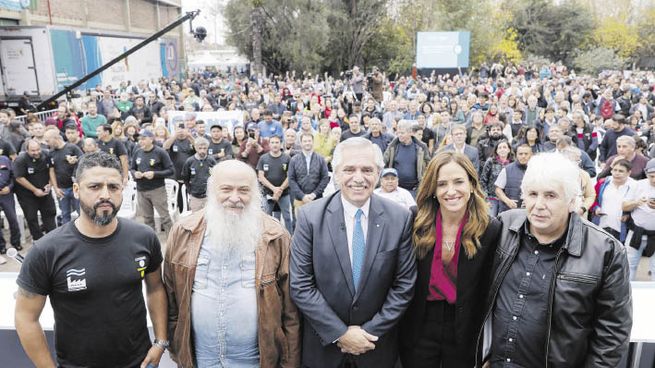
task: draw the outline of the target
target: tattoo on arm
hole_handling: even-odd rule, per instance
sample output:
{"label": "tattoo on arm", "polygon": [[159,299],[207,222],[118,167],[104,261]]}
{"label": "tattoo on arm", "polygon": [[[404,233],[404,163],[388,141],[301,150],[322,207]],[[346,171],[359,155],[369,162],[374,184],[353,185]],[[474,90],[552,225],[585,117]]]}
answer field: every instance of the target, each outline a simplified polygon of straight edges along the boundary
{"label": "tattoo on arm", "polygon": [[38,294],[30,292],[24,289],[19,287],[18,292],[18,294],[26,298],[28,298],[30,299],[35,297],[39,295]]}

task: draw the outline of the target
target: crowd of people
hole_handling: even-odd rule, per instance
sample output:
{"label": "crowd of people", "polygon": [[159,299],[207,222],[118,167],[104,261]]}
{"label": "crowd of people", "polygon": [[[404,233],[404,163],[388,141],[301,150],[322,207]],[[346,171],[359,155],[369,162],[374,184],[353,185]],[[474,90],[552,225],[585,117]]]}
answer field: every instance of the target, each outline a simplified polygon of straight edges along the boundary
{"label": "crowd of people", "polygon": [[[0,170],[0,204],[10,225],[11,246],[22,250],[13,200],[15,192],[35,243],[20,273],[16,320],[23,346],[32,360],[51,367],[45,340],[29,341],[39,335],[38,317],[48,294],[54,301],[59,365],[121,366],[156,365],[167,347],[180,367],[297,367],[393,367],[400,356],[403,367],[448,366],[532,367],[541,365],[616,366],[626,350],[632,320],[629,280],[634,280],[641,256],[651,257],[650,274],[655,275],[655,73],[610,73],[582,78],[555,64],[534,73],[531,67],[501,68],[496,72],[390,78],[377,69],[366,75],[356,67],[339,77],[306,74],[247,78],[204,71],[181,81],[165,79],[98,88],[77,104],[61,103],[56,115],[42,122],[30,115],[24,128],[7,109],[0,112]],[[103,303],[118,295],[132,318],[119,321],[108,336],[129,336],[130,323],[142,327],[132,341],[118,347],[123,354],[107,356],[82,350],[85,327],[70,322],[88,319],[95,328],[113,315]],[[77,246],[120,243],[138,274],[122,280],[100,281],[119,249],[78,253]],[[150,229],[116,218],[124,186],[136,183],[137,215]],[[208,125],[196,112],[242,111],[243,122],[234,126]],[[192,212],[175,223],[168,212],[166,178],[179,182],[178,209]],[[142,281],[146,280],[148,305],[156,338],[154,345],[146,339],[144,302],[133,304]],[[166,252],[162,254],[155,232],[167,233]],[[492,323],[489,344],[482,344],[484,322]],[[116,287],[119,294],[95,295],[93,291]],[[183,121],[171,119],[171,111],[185,111]],[[107,338],[94,335],[93,343],[102,347]],[[161,216],[161,229],[155,226],[154,210]],[[93,310],[72,311],[77,302]]]}

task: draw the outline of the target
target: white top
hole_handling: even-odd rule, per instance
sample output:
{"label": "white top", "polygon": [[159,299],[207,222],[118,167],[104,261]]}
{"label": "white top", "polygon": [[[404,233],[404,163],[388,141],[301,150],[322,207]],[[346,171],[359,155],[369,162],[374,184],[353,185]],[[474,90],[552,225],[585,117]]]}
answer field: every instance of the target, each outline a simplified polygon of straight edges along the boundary
{"label": "white top", "polygon": [[[650,231],[655,230],[655,209],[650,208],[647,204],[641,204],[632,211],[631,215],[633,220],[636,225]],[[644,198],[648,199],[655,198],[655,187],[651,185],[648,179],[641,179],[635,184],[633,190],[630,190],[625,200],[628,201],[632,201]]]}
{"label": "white top", "polygon": [[606,186],[604,191],[602,200],[601,211],[604,215],[600,216],[599,226],[603,228],[608,227],[619,232],[621,231],[622,203],[628,196],[629,190],[635,186],[635,180],[631,178],[628,178],[625,184],[618,187],[611,183]]}
{"label": "white top", "polygon": [[381,188],[374,189],[374,193],[382,197],[393,201],[408,209],[413,206],[416,206],[416,202],[409,191],[401,187],[397,187],[393,192],[386,192]]}
{"label": "white top", "polygon": [[507,177],[506,170],[504,167],[500,172],[494,184],[497,187],[504,190],[507,183]]}
{"label": "white top", "polygon": [[[360,208],[356,207],[346,200],[342,194],[341,199],[344,211],[344,219],[345,221],[347,238],[349,254],[352,267],[352,243],[355,220],[355,216],[357,212]],[[370,197],[366,202],[360,209],[364,212],[361,218],[361,222],[364,238],[366,242],[367,235],[369,214],[370,204]]]}

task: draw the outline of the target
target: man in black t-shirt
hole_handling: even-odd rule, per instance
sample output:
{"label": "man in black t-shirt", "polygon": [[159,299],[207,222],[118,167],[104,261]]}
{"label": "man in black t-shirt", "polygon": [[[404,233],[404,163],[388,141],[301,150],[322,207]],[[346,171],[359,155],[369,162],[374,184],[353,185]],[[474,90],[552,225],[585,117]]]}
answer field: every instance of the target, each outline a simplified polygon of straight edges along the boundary
{"label": "man in black t-shirt", "polygon": [[143,130],[139,137],[139,142],[140,148],[135,151],[131,166],[131,171],[137,185],[137,215],[143,217],[145,224],[149,226],[156,231],[155,227],[154,208],[161,217],[161,222],[162,226],[166,232],[171,229],[172,223],[168,208],[168,197],[165,185],[165,178],[169,177],[173,175],[173,164],[165,150],[158,146],[154,145],[154,134],[148,130]]}
{"label": "man in black t-shirt", "polygon": [[97,143],[98,149],[109,154],[113,155],[119,159],[121,163],[124,183],[124,185],[127,184],[129,167],[127,151],[123,143],[113,138],[112,132],[114,132],[110,124],[103,124],[97,127],[97,137],[98,135]]}
{"label": "man in black t-shirt", "polygon": [[233,158],[233,152],[231,143],[223,137],[223,133],[221,125],[213,125],[210,130],[211,135],[211,139],[209,141],[208,154],[214,158],[218,162]]}
{"label": "man in black t-shirt", "polygon": [[72,189],[73,179],[74,173],[79,159],[83,153],[79,147],[73,144],[64,142],[61,136],[57,130],[48,130],[45,135],[46,141],[51,148],[49,155],[50,164],[49,173],[51,186],[55,193],[59,201],[62,219],[62,224],[69,222],[73,211],[79,212],[79,201],[74,197]]}
{"label": "man in black t-shirt", "polygon": [[39,224],[38,215],[40,211],[44,229],[47,233],[51,231],[56,227],[55,221],[56,211],[56,207],[53,196],[50,192],[51,189],[49,173],[50,162],[48,158],[48,151],[42,151],[39,142],[29,138],[26,142],[26,151],[21,153],[16,159],[14,163],[14,172],[16,179],[15,191],[29,228],[33,240],[37,240],[43,236],[42,228]]}
{"label": "man in black t-shirt", "polygon": [[258,178],[263,188],[266,199],[264,209],[268,215],[273,215],[275,207],[279,207],[279,212],[275,212],[275,216],[279,221],[281,212],[283,216],[285,225],[289,232],[293,234],[293,225],[291,199],[289,194],[288,181],[288,169],[291,158],[288,154],[281,152],[281,137],[275,136],[269,137],[269,152],[260,157],[257,166]]}
{"label": "man in black t-shirt", "polygon": [[[54,312],[56,361],[59,367],[97,367],[130,368],[149,365],[157,366],[165,349],[168,345],[166,324],[167,312],[167,300],[161,277],[162,255],[157,235],[146,227],[126,219],[116,218],[121,205],[123,184],[120,163],[116,158],[103,152],[97,152],[81,157],[76,173],[77,181],[73,187],[82,208],[80,217],[50,233],[35,243],[26,257],[17,280],[19,288],[16,298],[15,319],[17,332],[26,352],[36,366],[55,367],[43,331],[38,321],[48,296]],[[150,342],[146,318],[146,306],[142,291],[143,280],[146,284],[148,309],[156,338],[154,344]]]}
{"label": "man in black t-shirt", "polygon": [[205,138],[199,137],[194,140],[194,146],[196,151],[195,155],[188,159],[182,169],[182,178],[189,196],[189,201],[188,206],[191,211],[195,212],[204,208],[206,202],[207,182],[210,175],[210,169],[217,163],[215,159],[208,155],[209,142]]}
{"label": "man in black t-shirt", "polygon": [[[176,130],[174,134],[164,142],[163,147],[168,153],[173,163],[175,171],[175,179],[181,186],[183,182],[181,175],[182,169],[188,158],[193,156],[195,152],[193,145],[193,138],[188,129],[184,127],[184,123],[180,123],[176,128]],[[183,206],[183,198],[182,196],[187,194],[179,190],[177,199],[178,209],[181,213]]]}

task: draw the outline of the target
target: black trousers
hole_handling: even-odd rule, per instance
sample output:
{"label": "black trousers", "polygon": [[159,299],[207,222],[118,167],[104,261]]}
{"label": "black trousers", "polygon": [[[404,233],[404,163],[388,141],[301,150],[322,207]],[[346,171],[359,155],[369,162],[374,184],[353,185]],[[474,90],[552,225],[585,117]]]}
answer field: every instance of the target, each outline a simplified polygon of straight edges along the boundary
{"label": "black trousers", "polygon": [[53,196],[49,194],[43,197],[38,197],[30,193],[21,193],[17,195],[19,203],[22,209],[30,231],[33,241],[40,239],[44,234],[39,223],[38,216],[39,212],[40,212],[43,225],[46,233],[55,229],[56,227],[55,219],[56,215],[56,207]]}
{"label": "black trousers", "polygon": [[467,357],[459,356],[455,337],[456,329],[455,317],[456,313],[456,307],[444,301],[426,301],[425,318],[420,336],[408,357],[403,363],[403,368],[457,368],[473,366],[475,357]]}
{"label": "black trousers", "polygon": [[[10,235],[10,244],[13,246],[20,246],[20,242],[21,238],[20,229],[16,214],[14,197],[13,193],[5,195],[0,195],[0,206],[6,218],[9,225]],[[6,242],[3,236],[0,234],[0,249],[6,249]]]}

